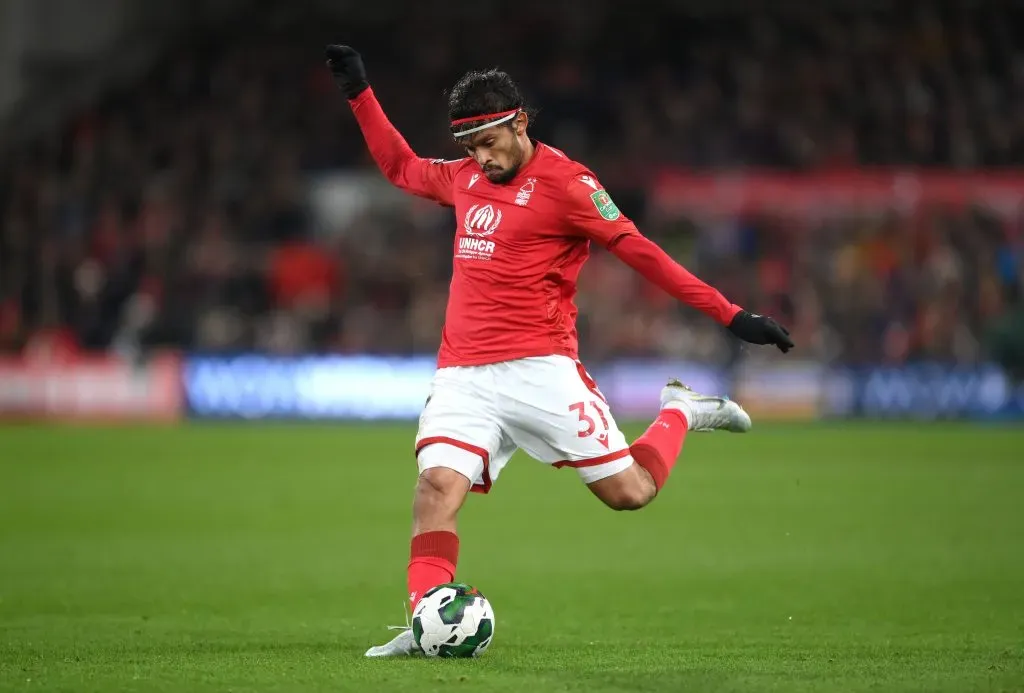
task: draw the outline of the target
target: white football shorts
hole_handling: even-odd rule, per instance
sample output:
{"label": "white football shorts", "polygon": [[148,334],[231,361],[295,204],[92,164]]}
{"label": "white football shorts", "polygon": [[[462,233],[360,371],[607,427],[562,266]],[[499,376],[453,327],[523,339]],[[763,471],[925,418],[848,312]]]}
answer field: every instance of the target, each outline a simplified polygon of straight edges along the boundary
{"label": "white football shorts", "polygon": [[431,382],[430,393],[420,418],[415,450],[420,471],[434,467],[448,467],[471,479],[474,491],[486,493],[516,450],[521,448],[538,461],[557,467],[574,467],[586,484],[614,475],[632,465],[629,447],[596,383],[579,362],[565,356],[553,355],[518,359],[489,365],[439,368]]}

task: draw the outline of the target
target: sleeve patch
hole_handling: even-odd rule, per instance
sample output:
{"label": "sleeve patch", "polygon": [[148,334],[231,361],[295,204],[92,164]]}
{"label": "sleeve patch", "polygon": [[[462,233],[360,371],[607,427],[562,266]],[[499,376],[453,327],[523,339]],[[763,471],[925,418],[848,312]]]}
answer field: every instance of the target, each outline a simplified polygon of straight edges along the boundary
{"label": "sleeve patch", "polygon": [[602,218],[609,221],[613,221],[619,218],[620,214],[619,210],[614,202],[605,190],[599,190],[592,193],[590,197]]}

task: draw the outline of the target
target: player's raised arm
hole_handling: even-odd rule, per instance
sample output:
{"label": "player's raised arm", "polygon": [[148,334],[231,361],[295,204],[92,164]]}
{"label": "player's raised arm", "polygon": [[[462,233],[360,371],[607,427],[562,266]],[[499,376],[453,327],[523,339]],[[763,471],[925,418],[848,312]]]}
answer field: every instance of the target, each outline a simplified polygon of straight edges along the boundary
{"label": "player's raised arm", "polygon": [[604,246],[640,274],[678,300],[700,310],[724,326],[740,339],[754,344],[773,344],[785,353],[794,345],[787,330],[771,318],[753,314],[728,301],[720,292],[691,273],[675,261],[656,244],[642,235],[633,222],[623,215],[593,174],[588,171],[580,171],[568,181],[566,189],[569,222],[575,230]]}
{"label": "player's raised arm", "polygon": [[446,161],[418,157],[386,116],[367,80],[365,68],[359,53],[349,46],[331,45],[326,48],[327,63],[337,84],[348,100],[372,155],[379,168],[391,183],[408,192],[449,206],[453,205],[452,190],[453,175],[464,160]]}

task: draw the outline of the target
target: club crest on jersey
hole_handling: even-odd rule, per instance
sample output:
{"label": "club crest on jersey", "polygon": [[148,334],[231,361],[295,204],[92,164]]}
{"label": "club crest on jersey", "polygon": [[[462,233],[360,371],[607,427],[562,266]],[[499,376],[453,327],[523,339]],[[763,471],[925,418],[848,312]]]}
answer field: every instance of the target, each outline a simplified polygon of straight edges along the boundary
{"label": "club crest on jersey", "polygon": [[620,212],[616,205],[608,194],[603,190],[598,190],[590,195],[590,196],[602,218],[613,221],[620,217]]}
{"label": "club crest on jersey", "polygon": [[520,206],[526,206],[535,188],[536,178],[529,178],[525,184],[521,187],[516,196],[515,203]]}
{"label": "club crest on jersey", "polygon": [[476,204],[469,208],[464,218],[464,229],[466,233],[472,236],[488,236],[494,233],[500,224],[502,217],[502,212],[493,208],[490,204],[482,206]]}

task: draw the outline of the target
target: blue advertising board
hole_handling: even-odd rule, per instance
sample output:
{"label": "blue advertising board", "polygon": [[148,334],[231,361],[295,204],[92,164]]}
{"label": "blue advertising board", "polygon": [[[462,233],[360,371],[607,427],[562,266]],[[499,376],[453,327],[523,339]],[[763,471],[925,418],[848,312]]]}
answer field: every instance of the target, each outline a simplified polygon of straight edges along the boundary
{"label": "blue advertising board", "polygon": [[1024,386],[1014,383],[1001,368],[993,365],[974,367],[923,365],[832,370],[827,376],[825,412],[830,416],[890,419],[958,419],[1002,420],[1017,419],[1024,417]]}
{"label": "blue advertising board", "polygon": [[[658,394],[668,377],[678,377],[699,392],[730,394],[749,405],[755,417],[808,420],[820,417],[930,420],[935,419],[1024,420],[1024,384],[1016,384],[997,366],[959,367],[928,365],[847,369],[786,363],[741,369],[731,374],[696,362],[665,360],[620,360],[598,365],[590,370],[619,420],[648,420],[658,412]],[[349,420],[415,420],[422,410],[437,363],[434,357],[328,356],[273,357],[254,355],[230,356],[189,356],[183,361],[182,382],[188,414],[198,418]]]}
{"label": "blue advertising board", "polygon": [[233,357],[188,357],[183,368],[183,382],[186,404],[190,415],[201,418],[406,420],[417,418],[427,397],[430,381],[435,369],[435,358],[385,358],[373,356],[313,356],[297,357],[237,356]]}

